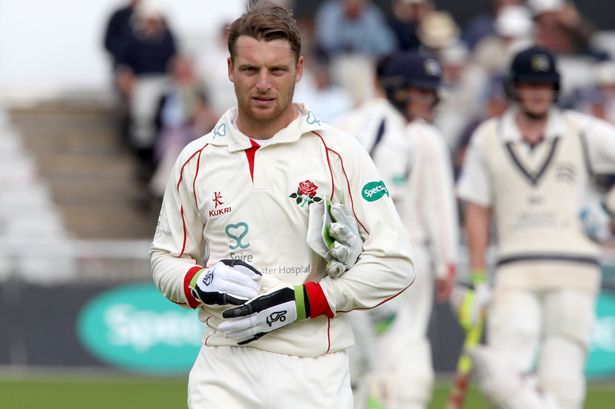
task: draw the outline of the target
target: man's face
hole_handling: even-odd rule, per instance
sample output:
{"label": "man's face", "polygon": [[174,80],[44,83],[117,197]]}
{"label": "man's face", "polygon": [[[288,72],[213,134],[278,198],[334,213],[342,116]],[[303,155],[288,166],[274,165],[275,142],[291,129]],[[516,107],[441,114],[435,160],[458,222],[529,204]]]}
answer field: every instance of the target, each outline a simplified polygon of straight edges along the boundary
{"label": "man's face", "polygon": [[407,113],[411,119],[418,118],[422,119],[426,121],[431,121],[433,118],[434,107],[437,100],[437,93],[434,89],[410,87],[407,92],[408,102],[407,109]]}
{"label": "man's face", "polygon": [[267,42],[247,36],[240,36],[234,46],[235,56],[228,59],[228,71],[229,79],[233,82],[237,99],[239,112],[247,120],[257,123],[271,122],[280,119],[286,115],[291,116],[293,111],[291,105],[296,82],[301,79],[303,66],[303,56],[297,63],[288,41],[284,40],[275,40]]}
{"label": "man's face", "polygon": [[516,91],[518,96],[521,109],[530,115],[540,117],[546,115],[554,102],[555,96],[554,84],[534,84],[520,83],[516,85]]}

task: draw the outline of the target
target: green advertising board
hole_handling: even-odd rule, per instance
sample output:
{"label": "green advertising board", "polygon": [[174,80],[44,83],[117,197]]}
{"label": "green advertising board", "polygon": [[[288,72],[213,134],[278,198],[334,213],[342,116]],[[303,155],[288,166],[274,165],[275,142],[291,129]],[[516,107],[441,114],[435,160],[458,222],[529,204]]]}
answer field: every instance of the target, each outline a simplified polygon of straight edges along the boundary
{"label": "green advertising board", "polygon": [[172,374],[187,373],[195,360],[201,344],[204,326],[198,319],[194,310],[183,309],[164,298],[152,284],[132,284],[114,288],[101,293],[84,306],[79,315],[77,322],[77,331],[80,341],[91,354],[107,364],[131,371],[158,374]]}
{"label": "green advertising board", "polygon": [[585,373],[590,377],[598,377],[613,376],[615,373],[615,294],[608,292],[602,292],[597,300],[596,309],[596,321],[593,332]]}
{"label": "green advertising board", "polygon": [[[101,293],[85,305],[79,315],[77,322],[77,333],[80,341],[91,354],[106,364],[134,372],[167,375],[187,373],[192,366],[201,345],[204,326],[198,319],[194,310],[184,309],[166,300],[152,284],[133,284],[113,288]],[[587,377],[600,377],[613,376],[615,372],[615,295],[605,290],[598,298],[596,307],[597,318],[592,337],[586,368]]]}

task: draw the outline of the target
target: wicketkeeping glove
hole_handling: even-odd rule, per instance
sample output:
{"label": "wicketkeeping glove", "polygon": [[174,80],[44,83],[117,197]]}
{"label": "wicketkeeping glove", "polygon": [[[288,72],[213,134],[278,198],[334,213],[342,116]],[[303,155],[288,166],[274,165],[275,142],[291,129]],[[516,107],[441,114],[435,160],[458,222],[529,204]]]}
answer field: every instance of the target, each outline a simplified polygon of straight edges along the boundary
{"label": "wicketkeeping glove", "polygon": [[332,317],[330,310],[319,312],[311,310],[308,286],[312,286],[312,290],[316,288],[322,293],[319,283],[307,283],[299,286],[282,288],[262,295],[239,306],[225,310],[222,315],[225,320],[218,326],[218,330],[224,333],[226,337],[233,338],[241,345],[254,341],[272,331],[279,329],[296,321],[311,318],[323,314]]}
{"label": "wicketkeeping glove", "polygon": [[260,272],[250,265],[240,260],[230,259],[223,259],[215,264],[211,267],[200,270],[192,279],[189,286],[194,297],[206,305],[225,305],[230,304],[239,305],[257,296],[260,287],[259,282],[262,276]]}
{"label": "wicketkeeping glove", "polygon": [[327,261],[325,272],[333,278],[339,277],[355,264],[361,254],[363,242],[361,238],[356,220],[352,213],[345,206],[340,203],[333,204],[327,200],[310,204],[307,242],[313,250]]}
{"label": "wicketkeeping glove", "polygon": [[456,311],[460,324],[466,331],[477,325],[489,302],[491,297],[491,291],[488,283],[486,274],[483,272],[474,272],[470,274],[470,280],[467,282],[458,282],[452,292],[451,297],[451,303]]}
{"label": "wicketkeeping glove", "polygon": [[588,204],[580,211],[579,216],[586,234],[590,239],[599,243],[605,242],[611,238],[610,219],[606,206],[601,203],[594,202]]}

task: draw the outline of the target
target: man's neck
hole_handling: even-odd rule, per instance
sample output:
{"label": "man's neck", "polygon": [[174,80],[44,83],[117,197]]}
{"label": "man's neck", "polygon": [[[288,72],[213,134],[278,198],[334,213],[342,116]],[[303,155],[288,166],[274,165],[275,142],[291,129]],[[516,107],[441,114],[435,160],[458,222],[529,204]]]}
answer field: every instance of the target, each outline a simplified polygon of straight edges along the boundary
{"label": "man's neck", "polygon": [[516,115],[515,120],[523,140],[529,144],[533,145],[541,141],[544,135],[546,128],[548,117],[548,113],[540,116],[529,114],[520,110]]}
{"label": "man's neck", "polygon": [[253,139],[260,140],[264,140],[269,139],[282,129],[288,126],[299,114],[299,110],[293,103],[287,111],[272,121],[261,122],[252,120],[239,109],[235,124],[241,133]]}

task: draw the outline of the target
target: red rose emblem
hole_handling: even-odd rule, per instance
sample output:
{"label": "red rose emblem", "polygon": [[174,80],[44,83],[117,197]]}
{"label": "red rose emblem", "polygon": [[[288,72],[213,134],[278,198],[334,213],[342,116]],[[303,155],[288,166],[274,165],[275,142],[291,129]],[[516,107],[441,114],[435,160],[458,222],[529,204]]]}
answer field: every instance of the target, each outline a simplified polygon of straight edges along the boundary
{"label": "red rose emblem", "polygon": [[299,194],[304,195],[306,195],[310,197],[314,197],[316,194],[318,188],[319,187],[309,180],[305,180],[307,181],[301,182],[299,184]]}

